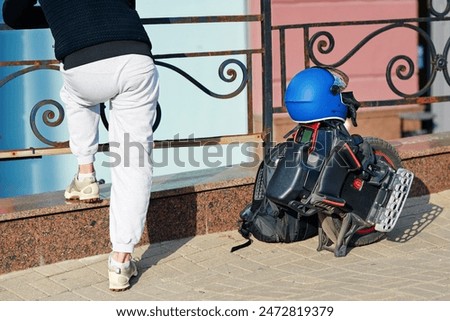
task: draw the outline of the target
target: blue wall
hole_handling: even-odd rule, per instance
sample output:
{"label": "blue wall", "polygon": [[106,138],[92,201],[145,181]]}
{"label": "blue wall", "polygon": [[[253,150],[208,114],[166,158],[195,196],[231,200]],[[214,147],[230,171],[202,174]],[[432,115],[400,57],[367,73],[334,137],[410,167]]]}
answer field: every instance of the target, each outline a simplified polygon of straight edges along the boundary
{"label": "blue wall", "polygon": [[[58,89],[61,85],[61,80],[58,71],[42,70],[23,75],[5,84],[0,90],[0,150],[33,147],[47,147],[32,134],[29,123],[30,113],[34,105],[44,99],[52,99],[59,100],[59,93]],[[74,164],[72,157],[68,155],[60,158],[50,157],[39,159],[0,162],[0,197],[4,197],[37,193],[61,188],[61,179],[66,180],[75,173],[66,176],[68,164]],[[0,31],[0,61],[48,59],[53,57],[53,40],[48,30],[37,30],[33,31]],[[65,127],[50,129],[40,125],[43,134],[51,140],[67,140]],[[12,67],[1,67],[0,72],[0,80],[23,67]],[[38,113],[41,118],[42,113]]]}
{"label": "blue wall", "polygon": [[[154,136],[156,140],[180,138],[213,136],[247,133],[247,117],[245,92],[235,98],[228,100],[217,100],[206,95],[182,77],[170,70],[160,68],[161,82],[161,93],[160,102],[163,109],[163,117],[160,127]],[[34,72],[18,77],[0,88],[0,150],[33,147],[47,147],[32,134],[29,122],[31,109],[38,102],[44,99],[53,99],[60,102],[59,93],[61,78],[57,71],[44,70]],[[245,49],[247,45],[247,33],[245,24],[210,24],[194,25],[185,24],[176,26],[150,26],[146,27],[154,46],[154,54],[239,49]],[[76,163],[72,154],[62,156],[50,156],[39,159],[0,162],[0,197],[31,194],[64,189],[75,173]],[[200,149],[156,150],[154,154],[155,164],[154,175],[161,175],[203,168],[214,165],[229,165],[245,160],[238,148],[218,150],[214,147],[207,151]],[[142,17],[217,15],[234,15],[246,13],[247,1],[199,0],[137,0],[137,9]],[[0,61],[48,59],[54,59],[53,50],[53,41],[49,30],[28,30],[24,31],[0,31]],[[226,84],[218,78],[218,67],[227,57],[205,58],[166,60],[166,62],[174,64],[186,71],[213,91],[220,93],[228,93],[236,89],[236,84]],[[57,128],[40,127],[49,139],[61,141],[68,140],[67,129],[65,122]],[[102,178],[109,182],[109,169],[101,164],[109,162],[107,156],[101,153],[97,155],[96,169],[98,178]],[[15,71],[18,67],[1,67],[0,72],[0,80]],[[102,127],[100,135],[101,142],[107,142],[107,132]],[[245,57],[234,57],[244,61]],[[204,164],[205,157],[210,164]]]}

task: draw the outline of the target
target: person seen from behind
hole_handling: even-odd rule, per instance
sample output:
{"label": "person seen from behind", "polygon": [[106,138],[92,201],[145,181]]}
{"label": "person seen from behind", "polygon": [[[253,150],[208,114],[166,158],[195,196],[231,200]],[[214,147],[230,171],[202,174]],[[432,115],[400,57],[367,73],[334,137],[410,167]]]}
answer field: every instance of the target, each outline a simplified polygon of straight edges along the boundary
{"label": "person seen from behind", "polygon": [[98,128],[100,117],[100,103],[110,101],[109,128],[110,151],[115,153],[116,162],[111,167],[110,232],[112,251],[108,259],[109,287],[111,291],[121,291],[130,287],[130,279],[138,274],[136,263],[132,260],[132,254],[143,233],[149,204],[152,180],[152,167],[149,159],[153,145],[152,124],[154,120],[159,92],[159,78],[151,53],[152,45],[135,8],[134,0],[5,0],[3,6],[3,18],[5,23],[14,29],[50,28],[55,42],[54,49],[56,58],[61,62],[60,69],[63,79],[63,84],[60,94],[67,116],[70,147],[78,162],[77,174],[64,193],[66,199],[94,202],[99,200],[99,187],[95,174],[94,160],[98,147]]}

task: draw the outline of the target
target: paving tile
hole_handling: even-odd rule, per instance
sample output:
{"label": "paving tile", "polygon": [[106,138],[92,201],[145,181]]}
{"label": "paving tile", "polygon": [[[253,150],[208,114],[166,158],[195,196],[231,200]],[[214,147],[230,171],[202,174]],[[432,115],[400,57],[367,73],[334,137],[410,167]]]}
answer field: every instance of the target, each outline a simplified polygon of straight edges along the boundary
{"label": "paving tile", "polygon": [[72,270],[67,272],[55,275],[50,278],[53,281],[69,289],[76,289],[99,283],[105,280],[105,277],[95,272],[86,266],[82,266],[81,268]]}
{"label": "paving tile", "polygon": [[73,292],[68,290],[67,292],[60,293],[49,297],[44,300],[55,301],[88,301],[87,299],[80,296]]}
{"label": "paving tile", "polygon": [[12,292],[3,288],[0,288],[0,301],[18,301],[25,300]]}
{"label": "paving tile", "polygon": [[32,286],[31,283],[40,281],[46,278],[44,276],[34,271],[30,270],[30,273],[18,273],[16,277],[10,278],[0,281],[0,286],[14,295],[24,300],[42,299],[48,297],[48,294]]}
{"label": "paving tile", "polygon": [[230,244],[231,245],[235,240],[232,235],[233,234],[227,233],[217,233],[215,238],[209,238],[208,235],[203,235],[190,239],[186,244],[200,250],[206,250],[219,247]]}
{"label": "paving tile", "polygon": [[157,284],[148,283],[144,283],[146,284],[140,284],[140,285],[136,287],[135,291],[138,293],[142,293],[144,297],[148,297],[151,300],[166,300],[166,298],[170,295],[176,295],[176,292],[172,291],[174,290],[173,286],[169,286],[166,282],[166,284],[155,283]]}
{"label": "paving tile", "polygon": [[33,270],[38,273],[43,275],[44,276],[49,276],[65,272],[66,270],[62,268],[59,264],[49,264],[51,265],[46,265],[34,268]]}
{"label": "paving tile", "polygon": [[109,254],[101,254],[103,255],[99,255],[83,258],[78,260],[78,262],[82,263],[82,264],[87,266],[96,264],[101,263],[106,264],[107,260],[108,260]]}
{"label": "paving tile", "polygon": [[39,273],[38,273],[33,269],[26,269],[28,270],[17,271],[6,274],[1,274],[0,277],[0,287],[3,282],[7,282],[9,280],[13,280],[15,279],[24,281],[29,280],[33,280],[38,279],[46,277],[45,276]]}
{"label": "paving tile", "polygon": [[106,282],[104,283],[97,284],[95,285],[91,285],[73,290],[73,293],[77,295],[86,300],[93,301],[113,301],[118,299],[114,296],[112,291],[109,290]]}
{"label": "paving tile", "polygon": [[67,272],[67,271],[71,271],[79,269],[84,267],[86,265],[79,260],[67,260],[69,261],[64,261],[60,262],[57,264],[59,268],[60,268]]}
{"label": "paving tile", "polygon": [[169,279],[175,277],[173,276],[178,276],[186,274],[180,270],[173,267],[168,264],[160,263],[162,264],[153,265],[150,269],[143,272],[143,277],[148,278],[146,277],[151,275],[161,279]]}
{"label": "paving tile", "polygon": [[227,277],[221,278],[217,283],[222,284],[235,289],[238,291],[243,288],[254,286],[257,286],[258,284],[252,281],[243,279],[237,279],[237,278],[233,276],[231,277]]}
{"label": "paving tile", "polygon": [[422,299],[420,300],[433,300],[437,297],[441,295],[433,291],[431,291],[414,286],[410,286],[408,287],[399,288],[398,290],[400,293],[404,293],[407,296],[414,296],[420,298]]}
{"label": "paving tile", "polygon": [[101,275],[105,278],[108,278],[108,274],[107,259],[103,260],[97,261],[95,261],[86,266],[86,267],[94,273]]}
{"label": "paving tile", "polygon": [[205,271],[206,269],[192,262],[189,259],[182,257],[179,258],[166,263],[167,265],[172,267],[177,270],[187,274],[192,273],[194,273],[200,271]]}
{"label": "paving tile", "polygon": [[48,278],[43,278],[45,279],[41,279],[34,281],[30,282],[30,285],[36,289],[40,291],[45,293],[46,295],[51,296],[59,294],[64,292],[67,291],[67,287],[65,287],[55,282]]}

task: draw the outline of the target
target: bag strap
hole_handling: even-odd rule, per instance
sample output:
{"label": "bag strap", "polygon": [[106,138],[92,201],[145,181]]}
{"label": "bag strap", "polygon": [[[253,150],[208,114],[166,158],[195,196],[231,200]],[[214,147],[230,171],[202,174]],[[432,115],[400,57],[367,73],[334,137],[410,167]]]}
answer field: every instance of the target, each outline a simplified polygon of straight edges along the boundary
{"label": "bag strap", "polygon": [[232,247],[230,251],[232,253],[243,248],[250,246],[252,243],[253,242],[252,239],[248,238],[248,240],[244,243],[243,244]]}

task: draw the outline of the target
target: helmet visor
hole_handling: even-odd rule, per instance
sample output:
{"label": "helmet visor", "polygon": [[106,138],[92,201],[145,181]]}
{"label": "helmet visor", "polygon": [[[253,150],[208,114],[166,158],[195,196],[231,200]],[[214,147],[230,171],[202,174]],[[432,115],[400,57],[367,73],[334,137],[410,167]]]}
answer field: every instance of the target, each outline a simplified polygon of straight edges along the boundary
{"label": "helmet visor", "polygon": [[343,92],[348,85],[349,79],[349,78],[345,73],[340,70],[333,68],[326,68],[334,78],[334,82],[330,89],[333,95],[336,95]]}

